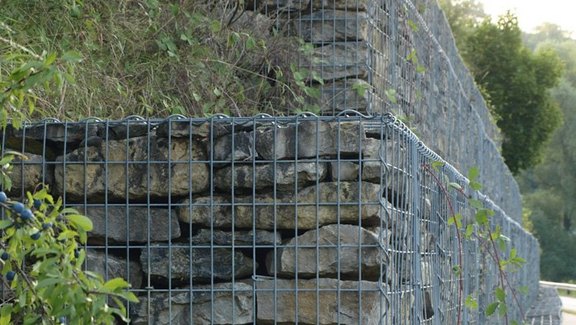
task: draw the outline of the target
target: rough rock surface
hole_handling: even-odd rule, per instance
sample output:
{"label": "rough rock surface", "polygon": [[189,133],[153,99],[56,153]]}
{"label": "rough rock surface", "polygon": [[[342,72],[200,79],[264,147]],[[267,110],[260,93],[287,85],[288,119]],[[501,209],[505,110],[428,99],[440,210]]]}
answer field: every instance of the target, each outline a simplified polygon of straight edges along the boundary
{"label": "rough rock surface", "polygon": [[148,253],[148,248],[143,248],[140,258],[143,270],[148,273],[148,267],[151,276],[160,277],[166,279],[171,278],[179,282],[187,282],[191,277],[193,280],[208,281],[212,279],[221,280],[229,280],[233,278],[241,278],[252,274],[253,266],[253,261],[238,250],[232,251],[232,249],[220,248],[192,248],[191,253],[189,248],[185,247],[177,247],[173,244],[171,248],[166,245],[154,244],[149,247],[150,253]]}
{"label": "rough rock surface", "polygon": [[[385,314],[388,307],[385,297],[380,294],[378,282],[360,281],[339,281],[335,279],[320,278],[307,280],[269,279],[255,280],[257,299],[257,317],[258,323],[267,324],[277,323],[286,324],[298,322],[300,324],[361,324],[374,325],[379,324],[381,316]],[[297,289],[299,294],[294,294]]]}
{"label": "rough rock surface", "polygon": [[299,278],[309,278],[318,276],[325,277],[337,277],[339,273],[343,278],[357,279],[361,269],[363,280],[377,281],[384,278],[387,261],[386,253],[384,248],[388,239],[379,240],[379,235],[360,227],[352,225],[327,225],[315,230],[310,230],[299,236],[291,239],[278,250],[269,252],[266,262],[268,271],[270,275],[278,274],[283,277],[294,277],[297,272]]}
{"label": "rough rock surface", "polygon": [[[258,229],[313,229],[319,226],[341,222],[367,225],[372,224],[379,225],[382,220],[389,220],[389,211],[381,206],[381,197],[380,186],[368,183],[343,182],[338,183],[326,182],[304,188],[295,195],[282,196],[278,195],[275,202],[273,194],[264,194],[254,197],[236,197],[234,204],[234,228],[250,229],[254,227]],[[199,225],[205,227],[228,228],[232,227],[232,205],[229,197],[221,197],[213,196],[193,199],[190,210],[190,202],[187,198],[177,210],[180,221]]]}
{"label": "rough rock surface", "polygon": [[92,220],[94,228],[90,233],[90,239],[101,240],[107,237],[110,240],[118,242],[131,242],[166,241],[180,237],[181,233],[180,228],[175,210],[146,208],[147,207],[132,207],[128,208],[123,206],[94,207],[90,206],[86,208],[86,215]]}
{"label": "rough rock surface", "polygon": [[279,162],[275,163],[259,164],[255,166],[251,164],[241,165],[236,165],[233,167],[228,167],[215,171],[214,180],[215,187],[221,190],[230,190],[231,188],[260,189],[271,187],[275,184],[279,188],[293,188],[295,183],[300,187],[312,183],[322,181],[327,174],[328,169],[326,163],[305,162],[299,162],[296,164],[293,162]]}
{"label": "rough rock surface", "polygon": [[215,245],[232,245],[232,241],[236,245],[250,246],[254,244],[259,245],[280,245],[282,241],[280,233],[271,231],[261,230],[251,231],[253,230],[245,231],[224,231],[216,229],[212,231],[209,229],[200,229],[197,233],[190,238],[193,245],[210,245],[211,242]]}
{"label": "rough rock surface", "polygon": [[[195,141],[189,142],[185,140],[157,138],[138,137],[126,140],[111,141],[86,148],[78,149],[63,157],[58,157],[57,162],[67,161],[65,170],[62,164],[57,164],[55,168],[56,189],[60,193],[66,192],[70,196],[76,198],[86,197],[92,200],[104,197],[107,192],[111,198],[120,199],[131,199],[142,200],[148,197],[156,198],[161,197],[186,195],[191,191],[195,193],[204,191],[207,187],[209,177],[207,164],[199,161],[204,161],[206,157],[202,145]],[[171,186],[165,183],[171,174]]]}
{"label": "rough rock surface", "polygon": [[[253,305],[252,286],[245,283],[235,282],[237,283],[215,283],[214,286],[208,285],[195,285],[192,290],[192,294],[188,292],[166,293],[153,293],[149,302],[147,297],[140,297],[140,303],[131,310],[131,324],[138,325],[159,324],[157,325],[178,324],[247,324],[253,321]],[[193,307],[190,313],[190,303]],[[183,288],[183,290],[190,290],[190,288]],[[150,310],[147,309],[150,302]]]}
{"label": "rough rock surface", "polygon": [[342,10],[317,10],[311,13],[302,15],[297,19],[293,20],[294,27],[299,37],[303,38],[306,42],[315,42],[313,43],[328,42],[358,41],[367,39],[368,25],[367,14],[363,12]]}
{"label": "rough rock surface", "polygon": [[344,155],[348,154],[357,155],[361,150],[361,144],[365,137],[365,133],[360,123],[354,122],[345,122],[338,124],[321,121],[303,121],[298,126],[292,125],[281,128],[270,128],[257,130],[256,139],[256,147],[257,151],[262,158],[268,160],[277,159],[277,160],[293,158],[310,158],[330,156],[335,157],[339,154]]}
{"label": "rough rock surface", "polygon": [[34,188],[39,184],[48,183],[52,180],[52,174],[50,169],[44,169],[42,165],[46,162],[42,156],[29,153],[24,153],[27,159],[23,160],[16,156],[12,163],[12,171],[10,175],[10,178],[12,182],[12,187],[8,194],[19,196],[24,192],[29,191],[33,192]]}
{"label": "rough rock surface", "polygon": [[128,262],[125,258],[118,257],[104,252],[93,249],[88,249],[86,252],[86,257],[85,262],[87,270],[98,273],[108,280],[119,277],[121,277],[130,283],[132,288],[140,288],[143,280],[141,267],[139,263],[135,261]]}

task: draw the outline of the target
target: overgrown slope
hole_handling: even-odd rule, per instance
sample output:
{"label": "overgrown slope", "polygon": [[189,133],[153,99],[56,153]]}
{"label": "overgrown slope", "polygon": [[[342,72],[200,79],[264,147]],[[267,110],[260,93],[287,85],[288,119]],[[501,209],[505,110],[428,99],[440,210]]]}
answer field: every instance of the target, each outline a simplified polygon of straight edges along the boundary
{"label": "overgrown slope", "polygon": [[[194,116],[201,116],[219,113],[234,115],[250,115],[260,112],[282,114],[304,104],[306,95],[315,95],[303,80],[303,72],[296,69],[297,51],[306,49],[296,39],[285,36],[279,32],[281,23],[278,17],[271,17],[235,7],[236,1],[212,1],[215,5],[199,0],[177,2],[148,0],[120,1],[67,1],[60,0],[35,1],[4,0],[0,14],[0,51],[5,55],[17,55],[23,51],[31,51],[41,56],[54,52],[60,55],[72,50],[82,57],[82,61],[70,70],[71,79],[64,82],[58,91],[39,94],[34,118],[49,116],[61,119],[78,119],[90,116],[105,118],[120,118],[133,114],[145,116],[164,116],[177,113]],[[12,68],[5,63],[0,63],[3,74]]]}

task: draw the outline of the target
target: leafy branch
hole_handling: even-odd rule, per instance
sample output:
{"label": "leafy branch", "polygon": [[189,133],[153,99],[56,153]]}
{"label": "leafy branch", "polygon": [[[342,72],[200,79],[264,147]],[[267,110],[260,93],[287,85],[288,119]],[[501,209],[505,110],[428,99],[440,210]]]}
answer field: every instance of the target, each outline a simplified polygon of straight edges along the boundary
{"label": "leafy branch", "polygon": [[[486,208],[482,202],[466,192],[462,185],[455,182],[451,182],[447,179],[441,180],[439,176],[440,168],[445,165],[441,162],[434,162],[430,164],[423,164],[422,167],[427,174],[431,176],[434,182],[445,197],[450,215],[447,224],[455,227],[458,244],[458,260],[462,264],[463,248],[463,240],[469,240],[473,238],[480,243],[480,248],[488,254],[498,269],[498,285],[493,292],[495,300],[488,305],[485,311],[486,316],[493,316],[497,310],[500,316],[504,318],[506,324],[519,324],[514,320],[509,322],[506,289],[510,290],[514,301],[523,316],[523,309],[518,299],[516,290],[512,286],[508,278],[507,271],[515,271],[522,267],[526,261],[518,255],[516,248],[511,248],[507,260],[504,256],[507,250],[509,239],[502,234],[499,225],[492,229],[490,218],[496,214],[492,209]],[[476,211],[473,221],[464,226],[464,216],[457,212],[450,198],[449,190],[452,190],[468,200],[468,204]],[[463,282],[462,265],[456,265],[452,268],[459,279],[457,324],[462,324],[462,304],[464,287]],[[479,191],[482,186],[477,180],[479,173],[478,168],[471,168],[468,173],[468,187],[474,192]],[[470,309],[478,309],[477,299],[470,295],[465,299],[464,306]]]}

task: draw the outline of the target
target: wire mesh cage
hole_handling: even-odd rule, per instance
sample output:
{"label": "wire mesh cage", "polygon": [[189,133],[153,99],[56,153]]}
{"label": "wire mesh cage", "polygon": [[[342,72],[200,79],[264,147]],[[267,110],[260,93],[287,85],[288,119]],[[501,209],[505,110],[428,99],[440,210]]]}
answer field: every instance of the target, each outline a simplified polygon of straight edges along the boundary
{"label": "wire mesh cage", "polygon": [[[464,307],[464,298],[473,294],[481,307],[493,301],[493,288],[499,284],[498,270],[476,240],[459,240],[449,219],[456,211],[471,219],[473,214],[464,194],[443,191],[442,178],[466,186],[466,179],[448,164],[436,171],[428,167],[442,159],[430,151],[403,124],[390,115],[371,117],[349,113],[341,116],[321,117],[306,114],[292,117],[259,116],[248,118],[213,117],[207,120],[176,117],[163,120],[128,119],[123,121],[46,122],[27,125],[22,130],[7,129],[2,138],[3,147],[22,151],[31,158],[14,163],[14,186],[10,195],[17,198],[40,182],[50,184],[54,194],[61,196],[66,206],[76,208],[91,218],[95,227],[88,237],[86,268],[103,274],[106,278],[125,277],[141,301],[128,307],[133,324],[238,324],[261,323],[343,324],[434,324],[499,322]],[[510,288],[528,285],[532,294],[538,282],[537,242],[486,197],[479,197],[496,212],[492,221],[528,261],[527,267],[506,276]],[[523,311],[512,303],[508,314],[522,320]],[[534,297],[510,293],[524,307]]]}
{"label": "wire mesh cage", "polygon": [[[295,63],[290,72],[304,86],[305,102],[285,103],[292,114],[295,108],[314,110],[318,115],[231,117],[219,114],[206,119],[175,116],[165,119],[130,117],[120,121],[92,119],[79,122],[46,121],[26,124],[22,130],[6,129],[2,135],[2,150],[11,149],[25,153],[29,159],[14,162],[12,198],[23,197],[39,183],[49,184],[55,195],[61,196],[65,206],[74,207],[91,218],[95,226],[89,237],[85,268],[103,274],[105,278],[125,277],[141,301],[127,306],[133,324],[413,324],[502,323],[502,317],[488,317],[482,312],[494,300],[493,289],[506,281],[510,318],[520,320],[536,294],[539,274],[538,243],[503,211],[518,211],[508,207],[507,187],[488,183],[497,195],[488,197],[470,190],[467,179],[441,158],[447,155],[460,166],[478,165],[482,171],[494,163],[486,152],[496,147],[479,135],[496,135],[486,111],[478,110],[472,120],[453,118],[483,100],[471,81],[449,57],[456,56],[448,28],[440,9],[426,1],[394,0],[248,0],[244,1],[204,1],[214,7],[228,26],[266,21],[264,33],[296,39],[291,58]],[[502,257],[512,254],[511,246],[528,261],[523,268],[502,278],[495,256],[486,253],[486,243],[473,236],[462,240],[450,220],[460,213],[464,224],[473,224],[474,212],[469,202],[470,195],[495,212],[489,221],[511,244]],[[389,112],[416,127],[423,137],[437,139],[433,152]],[[466,297],[476,297],[479,308],[467,308]],[[462,192],[446,190],[446,182],[460,185]],[[519,286],[527,286],[528,295],[518,293]],[[473,153],[460,147],[482,148]]]}

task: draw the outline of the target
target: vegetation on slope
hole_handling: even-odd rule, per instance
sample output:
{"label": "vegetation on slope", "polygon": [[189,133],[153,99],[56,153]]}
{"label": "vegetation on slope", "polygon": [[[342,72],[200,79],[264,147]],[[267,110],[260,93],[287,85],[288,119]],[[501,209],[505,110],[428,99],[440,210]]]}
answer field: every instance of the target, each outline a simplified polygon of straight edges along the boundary
{"label": "vegetation on slope", "polygon": [[[56,90],[37,93],[37,108],[34,118],[51,117],[76,120],[84,117],[119,118],[134,114],[145,116],[165,116],[178,113],[194,116],[201,116],[222,113],[233,115],[250,115],[260,112],[280,114],[303,104],[306,97],[315,93],[303,81],[307,76],[305,71],[298,71],[293,64],[294,53],[304,49],[297,40],[280,34],[274,18],[235,8],[237,1],[203,1],[199,0],[182,2],[147,0],[123,1],[64,1],[60,0],[28,1],[7,0],[3,2],[0,14],[0,51],[18,56],[20,52],[7,44],[11,42],[43,57],[52,53],[77,53],[82,59],[62,82]],[[1,72],[6,73],[11,67],[1,63]]]}

